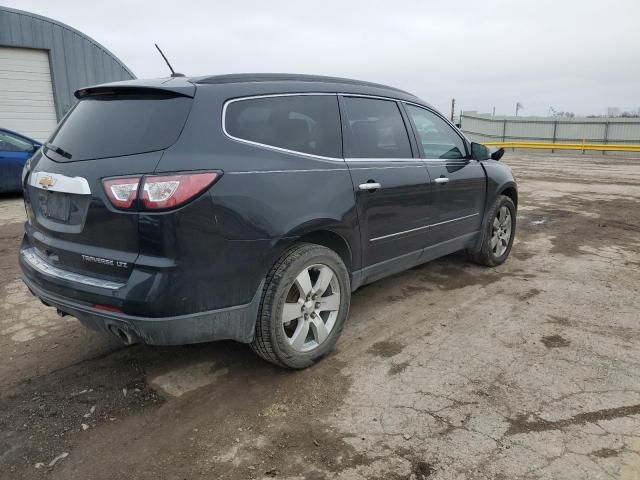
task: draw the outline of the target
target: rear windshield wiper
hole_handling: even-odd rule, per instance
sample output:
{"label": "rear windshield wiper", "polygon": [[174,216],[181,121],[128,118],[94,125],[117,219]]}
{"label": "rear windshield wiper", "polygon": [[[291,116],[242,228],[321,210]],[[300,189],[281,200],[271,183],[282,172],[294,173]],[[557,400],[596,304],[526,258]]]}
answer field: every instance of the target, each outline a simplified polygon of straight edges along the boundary
{"label": "rear windshield wiper", "polygon": [[44,147],[48,150],[50,150],[59,155],[64,157],[68,159],[72,159],[72,155],[61,148],[52,144],[48,142],[44,142]]}

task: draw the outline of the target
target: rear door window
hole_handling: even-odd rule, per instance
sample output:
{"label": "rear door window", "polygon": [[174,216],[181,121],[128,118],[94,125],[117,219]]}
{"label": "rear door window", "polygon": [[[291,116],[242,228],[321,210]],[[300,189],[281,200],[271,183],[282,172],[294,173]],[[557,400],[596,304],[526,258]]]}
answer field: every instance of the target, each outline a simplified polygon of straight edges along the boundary
{"label": "rear door window", "polygon": [[152,93],[122,93],[112,92],[108,94],[98,94],[80,100],[49,140],[45,152],[57,161],[77,161],[129,155],[161,150],[169,147],[178,139],[190,110],[192,98],[164,92]]}
{"label": "rear door window", "polygon": [[341,139],[339,109],[336,95],[292,95],[234,100],[228,103],[225,112],[224,124],[226,133],[234,138],[255,143],[318,156],[334,158],[341,158]]}
{"label": "rear door window", "polygon": [[346,113],[345,125],[347,132],[345,139],[345,157],[350,158],[412,158],[412,153],[408,133],[398,106],[395,101],[356,97],[345,97],[344,102]]}

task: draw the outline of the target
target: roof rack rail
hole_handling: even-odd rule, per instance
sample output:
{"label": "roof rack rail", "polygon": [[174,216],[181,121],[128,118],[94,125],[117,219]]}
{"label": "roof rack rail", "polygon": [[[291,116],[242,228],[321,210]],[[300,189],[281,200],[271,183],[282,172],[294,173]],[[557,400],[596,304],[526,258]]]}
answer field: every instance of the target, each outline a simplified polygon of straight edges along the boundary
{"label": "roof rack rail", "polygon": [[391,90],[414,96],[413,94],[397,88],[381,84],[370,82],[344,78],[326,76],[302,74],[272,73],[246,73],[244,74],[232,74],[208,76],[199,77],[193,79],[194,83],[199,84],[219,84],[234,83],[257,82],[273,82],[284,81],[307,82],[334,83],[380,88]]}

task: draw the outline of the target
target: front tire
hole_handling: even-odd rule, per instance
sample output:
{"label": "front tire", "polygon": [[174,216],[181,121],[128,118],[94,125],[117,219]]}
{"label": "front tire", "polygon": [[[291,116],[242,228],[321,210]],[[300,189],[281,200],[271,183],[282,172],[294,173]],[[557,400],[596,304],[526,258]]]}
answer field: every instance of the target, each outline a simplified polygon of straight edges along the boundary
{"label": "front tire", "polygon": [[252,350],[265,360],[280,366],[296,369],[309,367],[333,349],[348,315],[351,291],[348,271],[340,257],[330,249],[315,244],[298,244],[287,250],[273,266],[266,279],[261,305],[259,309],[254,339],[251,344]]}
{"label": "front tire", "polygon": [[470,256],[473,261],[484,266],[495,267],[505,262],[508,257],[512,247],[515,236],[516,226],[516,208],[512,199],[504,195],[500,194],[487,214],[484,226],[482,243],[479,250],[470,252]]}

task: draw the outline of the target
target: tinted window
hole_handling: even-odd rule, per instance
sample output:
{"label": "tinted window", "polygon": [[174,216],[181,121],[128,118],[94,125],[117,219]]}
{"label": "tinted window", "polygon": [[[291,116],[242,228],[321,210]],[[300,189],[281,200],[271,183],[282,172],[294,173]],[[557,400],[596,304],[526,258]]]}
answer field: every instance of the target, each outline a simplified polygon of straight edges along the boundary
{"label": "tinted window", "polygon": [[[191,98],[166,94],[135,94],[110,94],[86,98],[79,102],[48,142],[67,154],[66,156],[54,155],[56,161],[75,161],[127,155],[165,149],[173,144],[178,138],[186,120],[192,102]],[[51,150],[47,148],[47,155],[51,155]]]}
{"label": "tinted window", "polygon": [[419,139],[423,147],[425,158],[438,159],[460,159],[466,157],[464,142],[462,139],[447,122],[435,114],[425,109],[417,107],[411,105],[407,105],[407,110],[416,127]]}
{"label": "tinted window", "polygon": [[225,127],[228,134],[237,138],[267,145],[320,156],[337,158],[341,157],[341,135],[337,97],[333,95],[300,95],[296,96],[270,97],[241,100],[229,103],[226,110]]}
{"label": "tinted window", "polygon": [[346,123],[349,134],[345,140],[345,157],[354,158],[412,158],[412,153],[406,128],[397,104],[393,101],[354,97],[344,97],[346,109]]}
{"label": "tinted window", "polygon": [[19,152],[29,152],[33,150],[33,144],[25,139],[9,134],[9,133],[0,131],[0,151]]}

